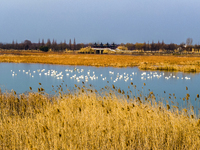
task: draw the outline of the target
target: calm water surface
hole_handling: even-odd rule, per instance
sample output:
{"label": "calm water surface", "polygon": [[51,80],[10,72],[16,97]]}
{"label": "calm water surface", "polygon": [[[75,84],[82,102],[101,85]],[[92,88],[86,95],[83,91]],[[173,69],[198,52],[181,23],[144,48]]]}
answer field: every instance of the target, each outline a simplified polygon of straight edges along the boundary
{"label": "calm water surface", "polygon": [[[122,90],[126,92],[132,91],[137,97],[140,92],[146,95],[150,92],[148,91],[153,91],[156,96],[157,101],[162,97],[171,101],[169,98],[170,96],[174,100],[173,92],[176,97],[175,101],[180,103],[178,104],[184,107],[183,99],[187,93],[190,94],[190,100],[196,111],[200,108],[199,99],[195,97],[200,93],[200,74],[175,72],[153,71],[140,71],[137,67],[131,68],[123,68],[101,67],[79,66],[73,66],[38,64],[26,64],[22,63],[18,64],[14,63],[0,63],[0,87],[3,92],[7,90],[12,90],[12,89],[18,93],[23,93],[29,91],[29,87],[32,87],[33,91],[36,91],[40,87],[38,83],[41,83],[43,88],[45,89],[45,92],[50,93],[53,91],[52,85],[55,87],[61,85],[62,82],[65,86],[67,83],[67,89],[74,89],[74,84],[82,86],[82,81],[87,85],[92,84],[95,89],[99,90],[106,86],[110,86],[114,85]],[[137,91],[131,85],[131,81],[137,87]],[[186,91],[186,85],[189,88]],[[143,86],[145,82],[146,86]]]}

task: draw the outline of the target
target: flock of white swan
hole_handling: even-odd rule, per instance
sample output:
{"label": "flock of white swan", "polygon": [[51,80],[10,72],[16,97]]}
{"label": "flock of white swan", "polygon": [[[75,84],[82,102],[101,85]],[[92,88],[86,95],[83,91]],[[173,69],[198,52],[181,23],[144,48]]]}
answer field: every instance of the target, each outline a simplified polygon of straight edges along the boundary
{"label": "flock of white swan", "polygon": [[146,80],[155,78],[159,78],[158,79],[163,77],[164,79],[168,80],[171,78],[186,80],[190,80],[191,78],[187,76],[183,77],[176,76],[171,73],[172,74],[159,73],[155,71],[145,71],[140,74],[139,73],[135,72],[129,73],[123,72],[125,73],[119,73],[112,71],[110,71],[106,74],[108,75],[109,73],[109,76],[107,76],[102,73],[98,75],[95,74],[95,71],[86,70],[88,71],[85,73],[84,74],[84,69],[79,69],[75,68],[73,69],[67,69],[63,71],[57,71],[53,69],[49,70],[43,69],[38,69],[33,71],[29,70],[16,70],[18,71],[11,70],[12,76],[14,77],[21,73],[22,73],[31,77],[32,78],[38,74],[40,76],[50,76],[55,78],[59,80],[62,80],[64,76],[65,76],[72,80],[73,79],[77,81],[77,82],[84,81],[86,82],[94,80],[109,80],[113,82],[114,83],[120,80],[124,80],[125,82],[132,81],[135,75],[136,76],[138,74],[141,76],[141,80]]}

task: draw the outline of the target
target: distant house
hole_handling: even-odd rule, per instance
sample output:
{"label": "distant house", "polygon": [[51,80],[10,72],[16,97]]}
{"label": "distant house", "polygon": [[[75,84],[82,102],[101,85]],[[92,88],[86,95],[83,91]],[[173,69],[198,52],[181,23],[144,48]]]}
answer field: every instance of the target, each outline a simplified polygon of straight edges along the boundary
{"label": "distant house", "polygon": [[103,44],[104,43],[99,44],[95,43],[91,46],[93,50],[94,50],[96,54],[103,54],[104,50],[106,50],[114,52],[118,45],[114,43],[110,44],[109,43]]}
{"label": "distant house", "polygon": [[95,48],[106,48],[115,49],[119,46],[118,45],[114,43],[110,44],[109,43],[103,44],[104,43],[99,44],[95,43],[90,47]]}

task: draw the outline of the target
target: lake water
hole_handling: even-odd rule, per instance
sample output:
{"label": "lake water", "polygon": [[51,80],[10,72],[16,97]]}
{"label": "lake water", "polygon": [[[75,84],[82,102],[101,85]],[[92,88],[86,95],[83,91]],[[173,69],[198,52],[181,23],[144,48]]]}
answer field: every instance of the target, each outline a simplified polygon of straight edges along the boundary
{"label": "lake water", "polygon": [[[175,72],[153,71],[140,71],[137,67],[129,68],[96,67],[84,66],[74,66],[58,65],[36,64],[28,64],[22,63],[18,64],[14,63],[0,63],[0,87],[3,92],[7,90],[12,90],[12,89],[18,93],[23,93],[29,91],[29,87],[32,87],[32,90],[37,92],[38,88],[41,87],[38,83],[41,83],[43,88],[45,89],[45,92],[50,93],[53,91],[52,85],[55,87],[61,85],[61,84],[66,85],[65,89],[74,89],[74,84],[82,86],[83,81],[87,87],[91,83],[93,87],[98,90],[107,86],[112,87],[112,85],[125,91],[126,93],[132,90],[136,97],[142,92],[145,96],[150,92],[148,91],[153,91],[156,96],[157,101],[162,97],[170,101],[169,96],[174,99],[173,92],[176,97],[176,101],[184,108],[186,104],[182,100],[186,95],[187,93],[190,94],[190,99],[192,104],[195,108],[195,111],[198,112],[200,107],[199,103],[200,99],[196,98],[200,91],[199,85],[200,81],[200,74]],[[131,81],[137,87],[137,91],[131,85]],[[186,91],[186,85],[189,88]],[[144,87],[144,83],[146,84]]]}

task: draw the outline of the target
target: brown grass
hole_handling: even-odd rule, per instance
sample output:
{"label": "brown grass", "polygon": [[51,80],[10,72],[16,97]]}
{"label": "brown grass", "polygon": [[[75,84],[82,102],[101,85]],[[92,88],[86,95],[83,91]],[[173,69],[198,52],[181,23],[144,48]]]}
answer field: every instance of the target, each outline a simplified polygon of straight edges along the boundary
{"label": "brown grass", "polygon": [[127,101],[126,97],[120,97],[111,92],[107,97],[102,97],[90,90],[84,89],[80,89],[77,93],[73,94],[60,93],[59,96],[50,97],[40,93],[31,93],[18,96],[12,93],[0,93],[0,148],[3,149],[148,149],[198,149],[200,146],[200,121],[193,116],[191,118],[186,110],[172,112],[161,103],[155,103],[153,96],[148,97],[145,102],[142,98]]}
{"label": "brown grass", "polygon": [[52,52],[44,53],[46,52],[31,51],[25,52],[27,51],[0,51],[0,62],[4,62],[25,63],[36,63],[51,64],[74,65],[97,66],[101,66],[106,67],[104,66],[119,67],[130,67],[137,66],[141,69],[150,70],[161,70],[172,71],[193,72],[199,72],[200,70],[200,57],[178,56],[144,56],[122,55],[108,55],[104,54],[104,55],[91,54],[59,53]]}

